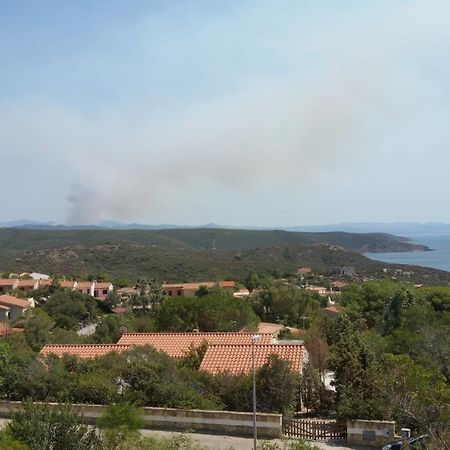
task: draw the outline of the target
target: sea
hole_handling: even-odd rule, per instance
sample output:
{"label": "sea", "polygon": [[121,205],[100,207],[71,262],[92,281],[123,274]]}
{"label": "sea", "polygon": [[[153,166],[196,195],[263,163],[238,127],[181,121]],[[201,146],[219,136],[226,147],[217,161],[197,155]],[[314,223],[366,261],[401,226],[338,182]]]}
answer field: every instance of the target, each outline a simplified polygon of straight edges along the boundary
{"label": "sea", "polygon": [[389,263],[406,264],[428,267],[449,271],[450,271],[450,235],[416,235],[412,236],[406,236],[412,239],[413,242],[427,246],[433,251],[417,252],[405,252],[383,253],[368,253],[364,254],[371,259]]}

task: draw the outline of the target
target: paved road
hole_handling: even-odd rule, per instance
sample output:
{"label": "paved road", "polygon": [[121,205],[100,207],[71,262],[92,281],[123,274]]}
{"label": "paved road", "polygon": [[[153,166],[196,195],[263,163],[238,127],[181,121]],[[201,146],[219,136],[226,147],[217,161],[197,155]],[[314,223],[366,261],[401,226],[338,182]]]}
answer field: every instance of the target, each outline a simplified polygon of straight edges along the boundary
{"label": "paved road", "polygon": [[[244,438],[229,436],[213,435],[194,433],[189,434],[193,441],[212,450],[229,450],[231,446],[235,450],[253,450],[253,440],[248,438]],[[315,445],[325,450],[366,450],[369,448],[359,447],[350,447],[341,442],[329,442],[325,443],[321,442],[314,442]],[[146,430],[141,430],[142,434],[145,436],[170,437],[177,433],[164,431]],[[282,443],[280,440],[274,440],[270,442]]]}
{"label": "paved road", "polygon": [[[194,442],[206,447],[210,450],[230,450],[231,447],[234,450],[253,450],[253,440],[250,438],[245,438],[230,436],[215,435],[195,433],[186,434],[191,437]],[[341,442],[329,442],[325,443],[321,442],[312,442],[323,450],[374,450],[366,447],[352,446],[348,446]],[[143,436],[151,436],[169,438],[180,433],[143,429],[141,432]],[[7,419],[0,419],[0,430],[10,421]],[[273,440],[270,442],[281,443],[281,440]]]}

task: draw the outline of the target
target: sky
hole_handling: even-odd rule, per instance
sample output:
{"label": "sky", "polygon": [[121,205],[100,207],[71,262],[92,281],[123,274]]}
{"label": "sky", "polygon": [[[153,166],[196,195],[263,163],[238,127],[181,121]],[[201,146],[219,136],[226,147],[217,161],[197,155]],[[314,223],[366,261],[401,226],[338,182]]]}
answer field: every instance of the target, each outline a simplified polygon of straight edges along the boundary
{"label": "sky", "polygon": [[450,209],[446,208],[450,192],[450,6],[449,0],[346,0],[256,0],[252,1],[136,0],[61,1],[19,0],[0,2],[0,163],[3,192],[0,222],[24,218],[70,224],[95,224],[102,220],[155,224],[164,223],[198,225],[212,222],[226,225],[287,226],[350,222],[450,222]]}

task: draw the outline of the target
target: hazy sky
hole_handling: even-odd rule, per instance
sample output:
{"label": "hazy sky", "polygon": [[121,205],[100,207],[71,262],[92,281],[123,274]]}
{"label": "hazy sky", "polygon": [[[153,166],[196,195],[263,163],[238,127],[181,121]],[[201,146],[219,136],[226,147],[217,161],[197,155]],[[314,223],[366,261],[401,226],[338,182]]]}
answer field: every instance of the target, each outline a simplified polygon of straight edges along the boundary
{"label": "hazy sky", "polygon": [[2,197],[0,221],[23,218],[71,223],[94,223],[104,219],[157,223],[200,224],[210,222],[239,225],[301,225],[355,221],[389,222],[396,221],[450,221],[450,0],[343,1],[321,0],[190,1],[186,0],[23,1],[0,1],[0,149]]}

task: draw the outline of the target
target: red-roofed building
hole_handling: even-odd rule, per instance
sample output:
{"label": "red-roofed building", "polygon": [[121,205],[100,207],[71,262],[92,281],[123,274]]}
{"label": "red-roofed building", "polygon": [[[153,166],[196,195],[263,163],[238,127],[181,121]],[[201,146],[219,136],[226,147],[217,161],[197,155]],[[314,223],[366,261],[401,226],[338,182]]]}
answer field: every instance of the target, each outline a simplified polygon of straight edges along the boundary
{"label": "red-roofed building", "polygon": [[98,299],[103,300],[107,297],[108,294],[113,291],[113,285],[109,282],[94,282],[94,285],[93,296]]}
{"label": "red-roofed building", "polygon": [[28,308],[33,307],[33,305],[30,301],[22,299],[17,298],[13,296],[7,295],[0,295],[0,319],[14,319],[23,314]]}
{"label": "red-roofed building", "polygon": [[[163,351],[172,357],[179,358],[184,357],[191,346],[198,347],[205,341],[210,345],[219,344],[246,344],[251,343],[251,337],[255,333],[231,332],[203,333],[191,332],[193,333],[124,333],[117,344],[141,346],[148,345],[155,347],[159,351]],[[261,334],[261,338],[256,345],[265,344],[271,344],[275,342],[273,335],[271,333]]]}
{"label": "red-roofed building", "polygon": [[0,294],[3,294],[8,292],[18,287],[19,280],[17,279],[3,278],[5,279],[0,279]]}
{"label": "red-roofed building", "polygon": [[23,292],[29,292],[38,289],[39,285],[39,280],[31,279],[23,279],[18,281],[18,284],[17,289],[18,289]]}
{"label": "red-roofed building", "polygon": [[128,345],[110,344],[53,344],[44,346],[40,352],[41,355],[46,356],[52,354],[59,357],[66,355],[70,355],[75,356],[81,359],[86,359],[98,357],[114,352],[120,353],[132,347]]}
{"label": "red-roofed building", "polygon": [[[235,375],[248,374],[252,372],[252,344],[231,345],[210,345],[207,349],[199,369],[212,374],[227,373],[231,375]],[[296,343],[294,344],[260,344],[255,345],[255,369],[261,368],[267,361],[269,356],[273,354],[290,363],[292,370],[301,373],[304,361],[304,345]]]}
{"label": "red-roofed building", "polygon": [[173,297],[181,296],[182,297],[194,297],[197,290],[202,286],[209,288],[212,288],[217,285],[222,288],[233,293],[235,290],[235,281],[222,281],[218,282],[208,281],[203,282],[193,283],[174,283],[172,284],[166,283],[162,285],[162,289],[168,296]]}
{"label": "red-roofed building", "polygon": [[94,282],[88,281],[84,281],[82,282],[76,282],[75,287],[75,289],[79,292],[83,294],[94,296]]}

